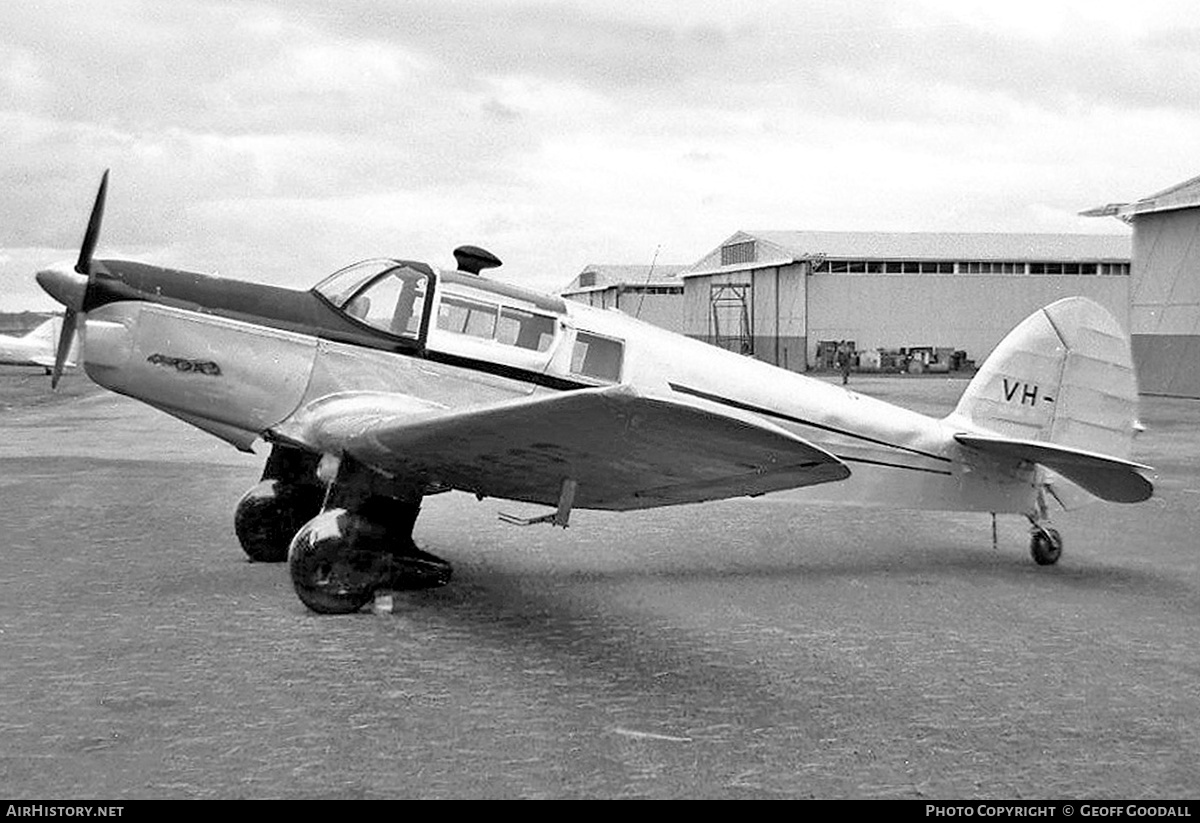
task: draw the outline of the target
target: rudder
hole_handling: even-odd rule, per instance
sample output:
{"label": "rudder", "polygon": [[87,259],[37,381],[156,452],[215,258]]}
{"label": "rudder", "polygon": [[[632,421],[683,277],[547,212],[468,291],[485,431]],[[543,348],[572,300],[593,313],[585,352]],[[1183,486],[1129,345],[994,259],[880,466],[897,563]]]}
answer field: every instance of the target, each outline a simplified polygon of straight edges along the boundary
{"label": "rudder", "polygon": [[1090,299],[1072,296],[1052,303],[1029,316],[1006,336],[986,360],[948,419],[965,428],[1010,438],[1041,441],[1125,459],[1129,457],[1136,428],[1137,384],[1128,337],[1112,314]]}

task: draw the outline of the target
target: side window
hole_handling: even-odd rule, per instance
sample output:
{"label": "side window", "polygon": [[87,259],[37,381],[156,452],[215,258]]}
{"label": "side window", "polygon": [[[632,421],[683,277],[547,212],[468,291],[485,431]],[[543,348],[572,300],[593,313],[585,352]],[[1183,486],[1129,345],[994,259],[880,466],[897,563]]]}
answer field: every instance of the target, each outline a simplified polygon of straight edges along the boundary
{"label": "side window", "polygon": [[443,293],[438,312],[437,329],[487,340],[493,340],[501,344],[538,352],[548,351],[554,343],[558,319],[551,316],[477,299]]}
{"label": "side window", "polygon": [[501,343],[539,352],[547,351],[553,345],[556,323],[555,318],[519,309],[503,307],[501,313],[496,339]]}
{"label": "side window", "polygon": [[497,319],[498,306],[468,299],[446,295],[442,299],[439,310],[437,327],[443,330],[491,340],[495,334]]}
{"label": "side window", "polygon": [[577,331],[575,345],[572,353],[571,372],[581,375],[611,382],[619,382],[623,356],[623,342],[612,338],[603,337],[584,331]]}

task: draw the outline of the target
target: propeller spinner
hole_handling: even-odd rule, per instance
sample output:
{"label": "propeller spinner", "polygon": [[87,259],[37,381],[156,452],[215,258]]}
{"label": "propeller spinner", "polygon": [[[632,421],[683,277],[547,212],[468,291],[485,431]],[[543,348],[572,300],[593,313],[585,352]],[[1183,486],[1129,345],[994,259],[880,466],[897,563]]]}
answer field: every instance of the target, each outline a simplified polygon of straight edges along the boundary
{"label": "propeller spinner", "polygon": [[36,275],[36,280],[43,289],[66,307],[52,375],[52,389],[57,387],[76,331],[78,316],[83,310],[88,288],[101,267],[92,258],[98,241],[106,197],[109,171],[105,170],[103,175],[80,250],[79,256],[73,270],[62,268],[52,268],[39,271]]}

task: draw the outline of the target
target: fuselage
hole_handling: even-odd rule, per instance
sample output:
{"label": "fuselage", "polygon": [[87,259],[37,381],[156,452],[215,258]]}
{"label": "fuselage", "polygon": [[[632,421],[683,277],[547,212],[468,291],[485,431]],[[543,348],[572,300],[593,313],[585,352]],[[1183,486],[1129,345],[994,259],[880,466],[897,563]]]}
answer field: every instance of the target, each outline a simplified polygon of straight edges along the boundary
{"label": "fuselage", "polygon": [[323,444],[306,442],[296,414],[321,397],[350,392],[385,392],[410,397],[415,405],[463,409],[518,397],[621,383],[644,393],[698,406],[718,414],[751,413],[834,454],[852,470],[847,480],[784,493],[800,499],[934,509],[1029,512],[1036,494],[1034,468],[996,465],[960,446],[952,437],[961,427],[660,329],[613,310],[600,310],[459,271],[440,271],[408,261],[371,261],[342,271],[306,292],[106,259],[86,294],[85,367],[96,383],[145,401],[246,449],[258,438],[290,440],[319,452]]}
{"label": "fuselage", "polygon": [[[22,337],[0,335],[0,365],[11,365],[35,366],[48,368],[53,365],[55,358],[55,348],[60,328],[60,320],[52,318]],[[76,348],[73,344],[67,358],[67,365],[75,365]]]}
{"label": "fuselage", "polygon": [[48,351],[46,346],[33,343],[22,338],[4,335],[0,335],[0,365],[27,365],[48,366],[53,364],[53,350]]}

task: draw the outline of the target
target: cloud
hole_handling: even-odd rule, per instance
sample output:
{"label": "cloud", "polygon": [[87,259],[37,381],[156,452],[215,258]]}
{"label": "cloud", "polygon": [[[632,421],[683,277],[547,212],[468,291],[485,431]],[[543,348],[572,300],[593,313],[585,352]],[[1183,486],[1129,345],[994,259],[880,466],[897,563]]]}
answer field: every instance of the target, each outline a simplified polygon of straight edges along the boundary
{"label": "cloud", "polygon": [[0,243],[12,259],[0,263],[7,279],[36,251],[68,250],[78,243],[101,170],[114,169],[101,250],[125,249],[162,263],[301,285],[359,256],[426,256],[448,263],[450,248],[465,242],[486,245],[506,259],[506,276],[553,288],[588,262],[644,262],[662,245],[662,262],[691,262],[737,228],[1098,230],[1074,213],[1097,202],[1137,197],[1197,173],[1182,136],[1200,127],[1200,33],[1189,4],[910,2],[579,2],[415,0],[148,3],[51,1],[0,6]]}

